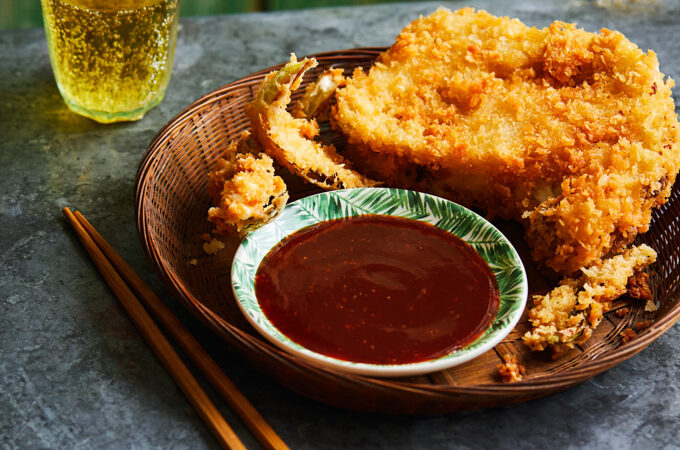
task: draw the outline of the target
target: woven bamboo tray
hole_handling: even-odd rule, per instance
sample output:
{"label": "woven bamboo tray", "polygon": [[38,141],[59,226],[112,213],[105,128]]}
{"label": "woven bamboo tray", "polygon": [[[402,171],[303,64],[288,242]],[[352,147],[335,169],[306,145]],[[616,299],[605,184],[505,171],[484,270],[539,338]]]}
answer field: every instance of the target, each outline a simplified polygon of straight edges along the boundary
{"label": "woven bamboo tray", "polygon": [[[529,400],[574,386],[638,353],[673,325],[680,316],[680,194],[677,184],[668,202],[654,213],[650,231],[637,239],[657,249],[658,260],[651,278],[652,290],[661,307],[653,313],[644,312],[644,303],[623,298],[616,303],[616,308],[629,307],[629,312],[621,318],[612,310],[589,341],[556,360],[527,350],[519,340],[527,325],[524,319],[506,339],[492,350],[465,364],[445,371],[408,379],[380,379],[344,374],[311,365],[270,345],[249,326],[233,300],[230,282],[231,259],[238,243],[235,239],[216,255],[208,256],[203,250],[200,236],[210,230],[205,214],[210,204],[206,174],[227,145],[249,126],[242,109],[252,98],[263,76],[277,66],[262,71],[227,85],[199,99],[184,110],[162,129],[151,143],[139,167],[136,186],[136,215],[138,231],[144,249],[167,285],[201,320],[257,367],[290,389],[317,400],[348,409],[397,413],[433,413],[490,407]],[[363,48],[315,55],[320,65],[306,75],[306,81],[296,94],[300,94],[307,82],[330,65],[345,68],[347,74],[356,66],[369,67],[383,48]],[[544,292],[556,281],[543,279],[530,261],[520,225],[514,223],[496,222],[518,249],[527,268],[531,293]],[[497,365],[506,353],[514,354],[527,367],[527,376],[522,382],[503,384],[497,374]],[[647,319],[654,322],[627,343],[621,343],[621,331]],[[310,188],[299,183],[291,188],[294,197],[304,195]]]}

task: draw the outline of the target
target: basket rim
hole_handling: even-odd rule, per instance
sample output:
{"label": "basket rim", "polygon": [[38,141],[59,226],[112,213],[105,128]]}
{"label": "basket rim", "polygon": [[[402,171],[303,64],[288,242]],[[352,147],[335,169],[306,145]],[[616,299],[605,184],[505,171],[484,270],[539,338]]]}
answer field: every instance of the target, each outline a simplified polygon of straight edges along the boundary
{"label": "basket rim", "polygon": [[[393,390],[431,396],[468,395],[497,395],[501,397],[522,392],[535,394],[537,390],[549,392],[565,389],[580,383],[632,357],[647,347],[680,319],[680,298],[676,298],[673,305],[644,330],[630,340],[591,359],[553,374],[527,377],[523,380],[506,384],[442,385],[417,383],[391,378],[378,378],[342,372],[311,364],[274,346],[259,335],[253,335],[233,325],[199,302],[193,300],[191,295],[163,266],[160,254],[148,233],[146,226],[147,220],[144,214],[145,200],[144,194],[148,190],[149,180],[146,176],[150,164],[162,151],[165,145],[172,137],[174,129],[186,123],[197,110],[220,99],[223,94],[243,85],[260,80],[263,75],[284,66],[285,62],[261,70],[229,83],[198,98],[165,124],[150,142],[139,164],[135,180],[135,214],[137,233],[145,253],[166,286],[177,297],[217,334],[240,346],[242,351],[249,347],[257,349],[265,356],[276,359],[283,363],[296,365],[305,370],[317,373],[327,378],[337,378],[374,389]],[[389,47],[362,47],[306,55],[328,63],[337,60],[346,61],[348,57],[372,60]]]}

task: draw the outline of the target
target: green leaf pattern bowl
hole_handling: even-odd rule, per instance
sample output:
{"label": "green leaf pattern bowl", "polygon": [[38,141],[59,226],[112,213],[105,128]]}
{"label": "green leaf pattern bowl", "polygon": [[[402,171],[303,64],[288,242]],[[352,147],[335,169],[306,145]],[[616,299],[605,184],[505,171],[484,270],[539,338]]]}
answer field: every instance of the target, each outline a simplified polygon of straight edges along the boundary
{"label": "green leaf pattern bowl", "polygon": [[[495,346],[514,328],[523,313],[527,298],[528,284],[525,271],[517,252],[501,232],[482,217],[470,210],[452,202],[426,193],[392,188],[360,188],[325,192],[300,199],[288,205],[275,220],[249,234],[241,243],[235,255],[231,271],[232,287],[240,309],[254,328],[275,345],[304,359],[323,366],[355,374],[386,377],[410,376],[442,370],[465,362],[482,354]],[[262,260],[277,243],[297,230],[324,221],[354,216],[363,214],[375,214],[397,216],[427,222],[452,233],[471,245],[489,265],[497,280],[500,293],[500,304],[493,322],[475,341],[446,355],[430,360],[415,363],[390,365],[359,363],[337,359],[314,352],[296,343],[280,332],[268,319],[262,311],[255,295],[255,275]]]}

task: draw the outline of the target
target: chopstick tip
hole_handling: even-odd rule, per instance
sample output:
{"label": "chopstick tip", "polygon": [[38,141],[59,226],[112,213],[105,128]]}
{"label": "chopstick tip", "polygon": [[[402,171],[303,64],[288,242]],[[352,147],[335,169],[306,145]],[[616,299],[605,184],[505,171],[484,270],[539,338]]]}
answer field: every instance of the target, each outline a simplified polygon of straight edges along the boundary
{"label": "chopstick tip", "polygon": [[69,207],[63,207],[62,210],[63,213],[68,222],[73,226],[75,226],[77,219],[75,215],[71,210]]}

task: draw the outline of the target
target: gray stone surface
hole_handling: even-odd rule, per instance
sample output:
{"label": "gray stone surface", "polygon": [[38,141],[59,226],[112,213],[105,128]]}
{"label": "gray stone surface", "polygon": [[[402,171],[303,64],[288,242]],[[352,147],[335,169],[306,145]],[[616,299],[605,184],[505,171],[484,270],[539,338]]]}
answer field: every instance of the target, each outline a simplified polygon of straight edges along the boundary
{"label": "gray stone surface", "polygon": [[[68,112],[53,81],[43,30],[0,31],[0,315],[0,448],[216,448],[215,441],[141,338],[91,264],[84,250],[62,218],[60,210],[65,205],[80,209],[196,335],[258,409],[292,448],[620,448],[677,448],[680,438],[680,328],[676,325],[641,354],[571,390],[529,403],[480,412],[414,417],[350,413],[317,403],[291,392],[258,373],[181,309],[160,283],[142,251],[136,235],[133,212],[133,185],[137,164],[156,131],[195,98],[241,76],[285,60],[292,51],[299,55],[358,46],[389,45],[401,28],[417,16],[437,9],[433,2],[250,15],[182,20],[173,75],[165,100],[138,123],[102,126]],[[465,3],[497,14],[515,16],[532,25],[545,26],[555,19],[575,22],[591,32],[603,27],[620,30],[641,47],[657,50],[662,71],[680,80],[680,6],[666,3],[612,9],[599,7],[588,1],[525,2],[488,0]],[[213,391],[208,391],[249,448],[258,444]],[[464,3],[444,3],[453,10]]]}

